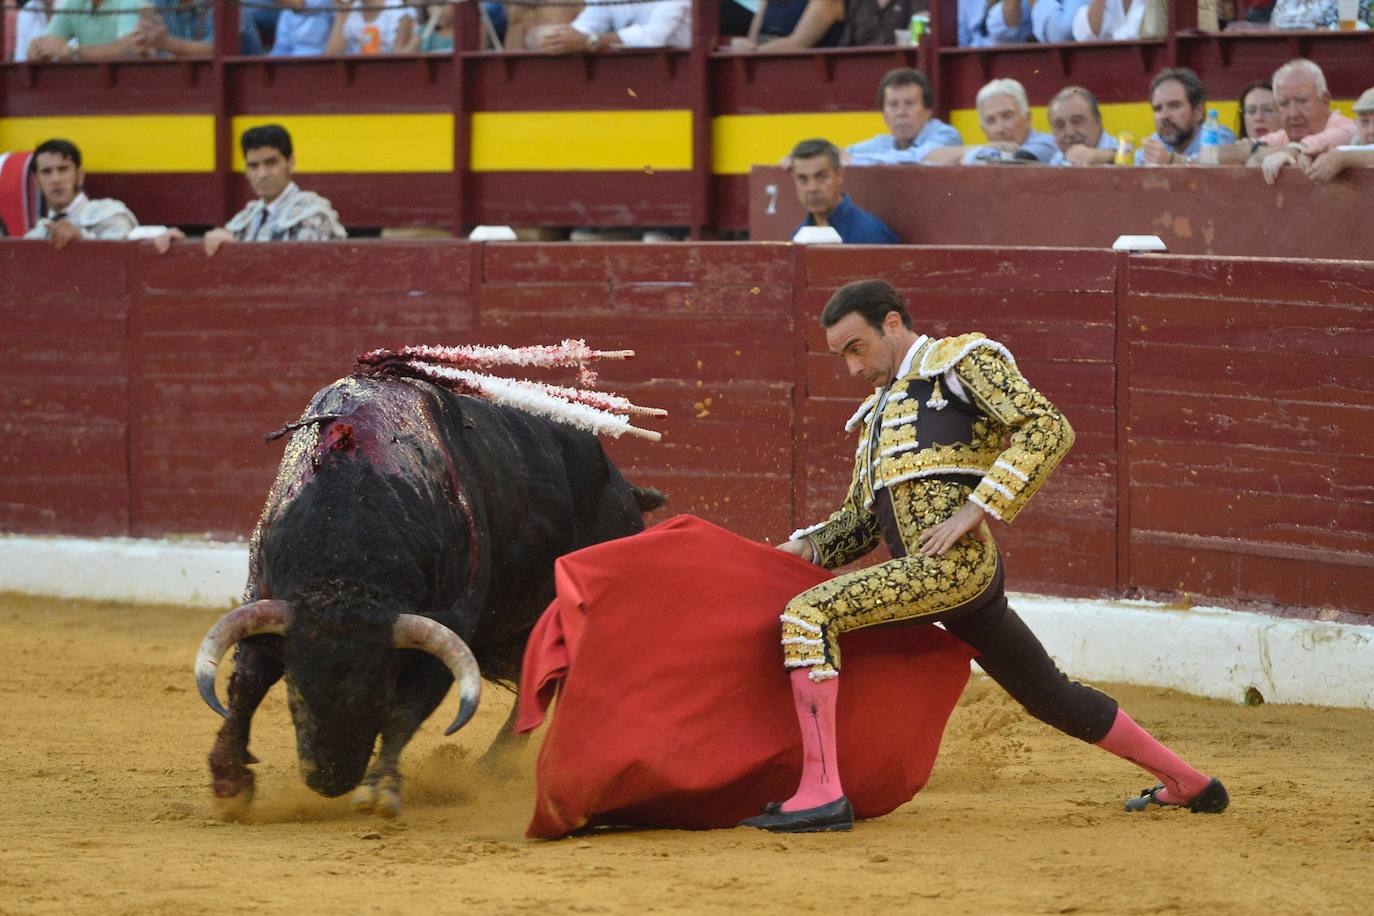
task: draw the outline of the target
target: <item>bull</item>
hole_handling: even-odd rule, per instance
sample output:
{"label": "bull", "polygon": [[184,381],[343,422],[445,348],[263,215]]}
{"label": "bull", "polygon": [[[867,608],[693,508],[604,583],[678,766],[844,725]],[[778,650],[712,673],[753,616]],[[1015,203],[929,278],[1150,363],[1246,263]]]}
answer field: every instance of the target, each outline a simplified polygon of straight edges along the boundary
{"label": "bull", "polygon": [[[226,816],[247,810],[255,787],[248,744],[252,716],[269,688],[284,676],[302,777],[313,791],[332,798],[354,790],[354,808],[393,817],[400,809],[399,755],[418,728],[457,681],[459,708],[445,735],[462,728],[477,708],[481,679],[514,684],[528,631],[554,596],[553,563],[562,553],[643,530],[643,513],[663,503],[660,493],[628,484],[592,434],[526,412],[450,391],[422,379],[355,374],[318,391],[300,420],[288,426],[291,437],[253,535],[244,605],[222,617],[207,633],[196,660],[200,695],[225,718],[208,756],[214,796]],[[216,695],[215,669],[231,646],[238,646],[225,709]]]}

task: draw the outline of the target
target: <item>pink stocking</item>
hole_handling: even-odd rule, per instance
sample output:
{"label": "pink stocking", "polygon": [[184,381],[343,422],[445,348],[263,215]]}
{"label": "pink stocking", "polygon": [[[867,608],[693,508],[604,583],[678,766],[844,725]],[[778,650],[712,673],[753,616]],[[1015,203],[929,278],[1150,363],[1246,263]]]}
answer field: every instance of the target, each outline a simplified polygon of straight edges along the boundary
{"label": "pink stocking", "polygon": [[843,796],[837,765],[836,717],[836,701],[838,694],[838,676],[818,682],[810,680],[807,667],[791,670],[790,677],[796,711],[801,730],[804,756],[803,770],[797,792],[783,804],[782,810],[788,812],[823,806]]}
{"label": "pink stocking", "polygon": [[1188,802],[1208,785],[1210,777],[1194,769],[1160,743],[1130,718],[1124,711],[1119,710],[1110,732],[1096,745],[1115,755],[1134,763],[1154,775],[1166,787],[1155,796],[1166,803],[1180,804]]}

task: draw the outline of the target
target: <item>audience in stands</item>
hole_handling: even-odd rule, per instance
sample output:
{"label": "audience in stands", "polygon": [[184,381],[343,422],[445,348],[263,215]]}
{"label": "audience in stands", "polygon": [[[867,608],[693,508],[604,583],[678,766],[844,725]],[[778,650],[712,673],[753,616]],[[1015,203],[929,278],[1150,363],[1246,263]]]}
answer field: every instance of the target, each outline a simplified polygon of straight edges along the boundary
{"label": "audience in stands", "polygon": [[89,199],[85,192],[81,153],[72,142],[62,139],[50,139],[37,146],[30,164],[30,170],[35,176],[44,200],[44,216],[24,235],[25,239],[47,240],[59,250],[78,239],[118,240],[126,238],[139,224],[134,215],[122,202],[112,199]]}
{"label": "audience in stands", "polygon": [[[153,7],[159,15],[142,15],[135,33],[142,49],[151,56],[194,57],[211,56],[214,48],[213,9],[200,0],[153,0]],[[245,55],[259,55],[264,52],[259,34],[248,9],[241,7],[237,13],[239,20],[239,53]]]}
{"label": "audience in stands", "polygon": [[[1156,74],[1150,85],[1149,100],[1157,130],[1143,141],[1135,156],[1135,165],[1185,165],[1195,159],[1201,149],[1201,127],[1207,118],[1205,86],[1195,72],[1188,68],[1168,68]],[[1234,143],[1236,138],[1228,128],[1221,126],[1220,135],[1222,146]]]}
{"label": "audience in stands", "polygon": [[791,169],[798,198],[808,215],[792,234],[806,226],[829,226],[835,229],[844,243],[857,244],[896,244],[900,240],[879,218],[859,208],[843,190],[844,179],[839,148],[825,139],[810,139],[798,143],[790,153]]}
{"label": "audience in stands", "polygon": [[988,139],[984,144],[935,150],[926,160],[931,164],[948,164],[961,162],[965,164],[1019,160],[1048,164],[1059,150],[1053,135],[1033,130],[1030,121],[1030,108],[1024,87],[1016,80],[1005,78],[991,81],[980,89],[975,99],[980,126]]}
{"label": "audience in stands", "polygon": [[[1338,0],[1276,0],[1273,6],[1270,22],[1272,29],[1312,30],[1333,28],[1337,23],[1338,15]],[[1358,22],[1369,22],[1371,9],[1370,0],[1359,0],[1356,14]]]}
{"label": "audience in stands", "polygon": [[621,47],[638,48],[666,47],[689,48],[691,43],[691,0],[655,0],[651,2],[630,4],[591,0],[569,25],[552,26],[541,34],[536,49],[550,54],[593,53],[605,48]]}
{"label": "audience in stands", "polygon": [[1280,111],[1282,127],[1259,138],[1260,143],[1250,160],[1250,164],[1260,166],[1266,182],[1273,185],[1282,169],[1291,165],[1306,166],[1306,161],[1339,146],[1352,143],[1358,132],[1354,121],[1331,108],[1331,99],[1323,72],[1314,62],[1300,58],[1288,62],[1275,71],[1272,83],[1276,102]]}
{"label": "audience in stands", "polygon": [[545,33],[568,25],[573,22],[581,11],[578,6],[526,5],[506,4],[502,7],[506,20],[504,39],[504,49],[513,51],[530,50],[540,50],[540,43]]}
{"label": "audience in stands", "polygon": [[913,164],[923,162],[932,151],[944,147],[958,147],[964,142],[956,129],[933,116],[934,95],[930,81],[921,71],[910,68],[899,68],[888,71],[879,83],[876,97],[888,132],[849,146],[846,151],[850,164],[857,166],[888,164]]}
{"label": "audience in stands", "polygon": [[[241,135],[240,145],[245,159],[245,175],[257,196],[223,227],[213,229],[204,236],[203,245],[207,255],[214,255],[225,243],[280,241],[320,241],[346,238],[347,234],[329,200],[315,193],[301,190],[292,179],[295,163],[290,134],[281,125],[269,124],[250,128]],[[180,229],[172,229],[153,240],[159,252],[166,252],[172,241],[186,238]]]}
{"label": "audience in stands", "polygon": [[45,34],[52,17],[55,0],[28,0],[17,12],[14,22],[15,35],[13,41],[13,59],[18,62],[27,61],[30,44],[35,40]]}
{"label": "audience in stands", "polygon": [[1073,26],[1077,11],[1088,4],[1089,0],[1034,0],[1032,7],[1032,33],[1036,41],[1043,43],[1065,43],[1074,41]]}
{"label": "audience in stands", "polygon": [[957,15],[958,19],[957,40],[960,47],[986,47],[995,45],[1024,43],[1030,40],[1032,33],[1030,0],[958,0]]}
{"label": "audience in stands", "polygon": [[1244,165],[1262,144],[1258,138],[1279,129],[1281,125],[1278,107],[1274,99],[1271,83],[1267,79],[1250,83],[1242,89],[1238,101],[1237,115],[1238,137],[1235,143],[1222,146],[1218,154],[1218,164]]}
{"label": "audience in stands", "polygon": [[[828,47],[838,45],[844,28],[845,0],[760,0],[746,36],[733,38],[730,43],[730,49],[738,51],[760,51],[774,53],[802,50],[814,47]],[[890,31],[885,44],[892,44],[893,35]]]}
{"label": "audience in stands", "polygon": [[455,30],[455,9],[453,3],[443,2],[429,6],[427,19],[421,30],[421,39],[419,49],[422,53],[450,53],[454,50]]}
{"label": "audience in stands", "polygon": [[27,57],[33,61],[87,60],[114,60],[139,56],[142,50],[137,33],[141,9],[146,5],[145,0],[58,0],[45,34],[32,40],[27,50]]}
{"label": "audience in stands", "polygon": [[1141,28],[1147,4],[1145,0],[1091,0],[1088,4],[1079,7],[1074,16],[1072,30],[1073,40],[1080,41],[1139,40],[1141,33]]}
{"label": "audience in stands", "polygon": [[333,0],[275,0],[283,8],[275,27],[275,36],[271,52],[272,56],[311,56],[324,54],[333,25],[335,5]]}
{"label": "audience in stands", "polygon": [[1356,121],[1359,133],[1354,144],[1343,145],[1314,157],[1305,165],[1304,170],[1309,179],[1315,182],[1324,182],[1332,180],[1348,168],[1374,168],[1374,87],[1365,91],[1355,103]]}
{"label": "audience in stands", "polygon": [[1049,161],[1049,165],[1112,165],[1118,143],[1103,127],[1098,101],[1092,93],[1083,87],[1071,86],[1062,90],[1053,97],[1047,107],[1047,114],[1058,150]]}
{"label": "audience in stands", "polygon": [[852,0],[845,4],[843,29],[839,42],[840,46],[849,47],[894,44],[899,31],[909,33],[912,14],[925,11],[929,6],[926,0]]}
{"label": "audience in stands", "polygon": [[335,0],[336,14],[326,46],[326,54],[352,54],[371,55],[413,52],[419,45],[414,8],[397,6],[382,0]]}

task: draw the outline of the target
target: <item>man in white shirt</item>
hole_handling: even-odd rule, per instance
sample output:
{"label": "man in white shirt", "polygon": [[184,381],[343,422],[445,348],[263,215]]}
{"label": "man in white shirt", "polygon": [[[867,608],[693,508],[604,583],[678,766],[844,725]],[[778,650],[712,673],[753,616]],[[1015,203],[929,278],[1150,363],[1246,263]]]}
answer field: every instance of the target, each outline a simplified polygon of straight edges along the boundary
{"label": "man in white shirt", "polygon": [[620,3],[613,5],[591,0],[571,24],[551,27],[539,39],[538,50],[550,54],[593,53],[603,48],[614,47],[647,48],[660,47],[689,48],[691,43],[691,0],[668,0],[631,4]]}
{"label": "man in white shirt", "polygon": [[51,139],[37,146],[29,169],[35,175],[45,203],[44,216],[23,238],[34,240],[47,240],[59,251],[76,239],[125,240],[139,224],[132,212],[122,202],[112,199],[89,200],[83,189],[85,175],[81,165],[81,152],[72,142],[61,139]]}
{"label": "man in white shirt", "polygon": [[[317,241],[346,238],[347,234],[330,202],[316,193],[301,190],[292,179],[295,162],[290,134],[281,125],[269,124],[247,129],[240,138],[245,160],[245,172],[257,198],[249,203],[223,227],[210,230],[202,240],[206,254],[214,255],[223,244],[250,241]],[[182,230],[174,229],[153,240],[159,251],[165,253],[173,240],[186,238]]]}

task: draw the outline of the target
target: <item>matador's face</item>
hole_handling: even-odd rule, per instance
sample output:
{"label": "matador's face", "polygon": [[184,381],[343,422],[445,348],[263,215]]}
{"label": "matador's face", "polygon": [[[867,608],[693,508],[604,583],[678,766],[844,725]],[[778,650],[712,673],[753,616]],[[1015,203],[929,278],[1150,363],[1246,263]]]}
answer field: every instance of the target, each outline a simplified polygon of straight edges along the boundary
{"label": "matador's face", "polygon": [[850,312],[825,331],[830,352],[843,358],[851,376],[862,378],[876,388],[886,386],[894,379],[905,353],[898,336],[898,330],[904,327],[898,312],[888,312],[882,326],[875,327],[857,312]]}

